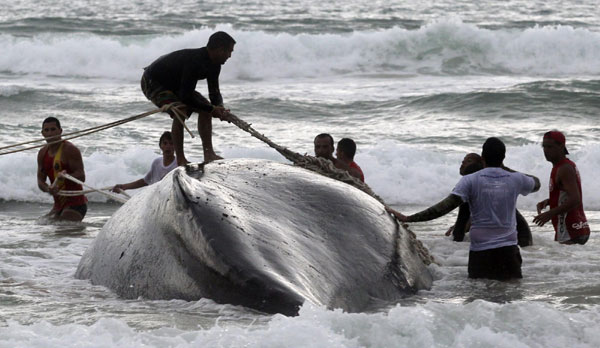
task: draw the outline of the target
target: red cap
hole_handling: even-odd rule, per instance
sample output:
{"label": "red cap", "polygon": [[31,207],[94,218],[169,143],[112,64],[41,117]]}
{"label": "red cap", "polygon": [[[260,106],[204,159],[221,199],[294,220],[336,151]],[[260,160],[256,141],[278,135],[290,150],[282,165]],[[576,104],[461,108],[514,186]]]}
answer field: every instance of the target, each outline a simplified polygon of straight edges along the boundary
{"label": "red cap", "polygon": [[[566,145],[566,140],[564,134],[561,132],[556,130],[554,131],[550,131],[544,134],[544,138],[548,138],[552,139],[561,145]],[[569,153],[565,146],[565,154],[569,154]]]}

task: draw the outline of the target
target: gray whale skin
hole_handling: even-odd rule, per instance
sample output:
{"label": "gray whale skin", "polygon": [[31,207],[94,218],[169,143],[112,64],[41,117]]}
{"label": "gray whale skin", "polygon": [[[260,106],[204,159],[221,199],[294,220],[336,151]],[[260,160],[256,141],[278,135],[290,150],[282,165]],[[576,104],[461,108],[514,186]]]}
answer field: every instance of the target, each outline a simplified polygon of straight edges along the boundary
{"label": "gray whale skin", "polygon": [[160,182],[145,188],[114,213],[82,257],[75,275],[79,279],[90,279],[92,284],[107,286],[123,298],[171,299],[196,300],[207,297],[218,303],[241,305],[264,312],[296,315],[304,301],[350,312],[358,312],[414,294],[417,290],[431,288],[432,276],[417,254],[414,239],[386,213],[382,204],[367,194],[349,185],[291,165],[266,160],[246,159],[217,160],[203,166],[195,164],[175,169]]}

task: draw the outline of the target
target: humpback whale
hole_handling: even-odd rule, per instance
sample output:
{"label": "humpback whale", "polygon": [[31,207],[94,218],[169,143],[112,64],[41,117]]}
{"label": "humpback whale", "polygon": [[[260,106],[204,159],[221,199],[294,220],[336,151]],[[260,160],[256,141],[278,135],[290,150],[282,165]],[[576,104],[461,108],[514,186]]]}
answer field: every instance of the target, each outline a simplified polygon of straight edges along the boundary
{"label": "humpback whale", "polygon": [[305,301],[350,312],[364,311],[380,301],[395,301],[431,286],[432,276],[419,254],[414,236],[387,214],[382,203],[360,190],[349,185],[292,165],[260,159],[229,159],[212,162],[205,165],[192,164],[175,169],[159,182],[144,189],[119,208],[107,222],[81,259],[75,276],[109,288],[124,298],[172,299],[195,300],[208,297],[218,303],[241,305],[268,313],[296,314]]}

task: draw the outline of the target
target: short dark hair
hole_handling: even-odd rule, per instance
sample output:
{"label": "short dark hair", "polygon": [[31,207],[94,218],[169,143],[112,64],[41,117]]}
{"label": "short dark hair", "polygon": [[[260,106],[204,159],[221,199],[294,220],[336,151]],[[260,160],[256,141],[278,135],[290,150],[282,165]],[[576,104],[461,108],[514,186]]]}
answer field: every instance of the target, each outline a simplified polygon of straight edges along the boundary
{"label": "short dark hair", "polygon": [[164,139],[170,140],[172,143],[172,135],[170,131],[165,131],[161,136],[159,140],[159,146],[161,145]]}
{"label": "short dark hair", "polygon": [[47,117],[42,123],[42,129],[45,123],[55,122],[58,128],[61,129],[61,125],[59,120],[57,118],[53,117]]}
{"label": "short dark hair", "polygon": [[470,153],[466,155],[469,156],[473,156],[476,160],[472,163],[464,168],[464,175],[466,175],[474,173],[482,169],[483,169],[483,160],[481,156],[479,154],[475,153]]}
{"label": "short dark hair", "polygon": [[506,149],[505,145],[499,138],[493,137],[489,137],[484,143],[482,147],[482,156],[487,166],[501,166],[503,161],[505,157]]}
{"label": "short dark hair", "polygon": [[206,47],[210,49],[229,48],[237,42],[228,34],[222,31],[219,31],[214,33],[210,36]]}
{"label": "short dark hair", "polygon": [[316,136],[315,139],[318,138],[325,138],[325,137],[329,138],[331,147],[334,147],[334,140],[332,136],[330,134],[326,133],[321,133]]}
{"label": "short dark hair", "polygon": [[348,158],[352,160],[353,159],[356,152],[356,144],[352,139],[348,138],[342,138],[337,144],[338,151],[342,151]]}

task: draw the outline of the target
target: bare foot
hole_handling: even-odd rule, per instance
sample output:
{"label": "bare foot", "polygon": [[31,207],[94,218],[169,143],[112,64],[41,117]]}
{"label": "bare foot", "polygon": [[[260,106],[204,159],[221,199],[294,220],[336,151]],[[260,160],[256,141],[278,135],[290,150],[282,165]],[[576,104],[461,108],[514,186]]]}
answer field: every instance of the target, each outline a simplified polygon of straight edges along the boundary
{"label": "bare foot", "polygon": [[219,156],[214,153],[213,154],[205,155],[204,158],[204,163],[208,163],[216,160],[220,160],[224,158],[220,156]]}
{"label": "bare foot", "polygon": [[184,166],[188,164],[189,163],[190,163],[185,157],[181,158],[180,159],[178,156],[177,161],[178,166]]}

